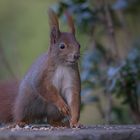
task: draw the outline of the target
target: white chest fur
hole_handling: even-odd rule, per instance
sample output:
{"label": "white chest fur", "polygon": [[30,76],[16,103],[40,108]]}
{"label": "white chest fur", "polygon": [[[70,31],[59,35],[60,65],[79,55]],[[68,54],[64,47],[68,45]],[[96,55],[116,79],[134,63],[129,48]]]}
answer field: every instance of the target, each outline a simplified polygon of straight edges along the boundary
{"label": "white chest fur", "polygon": [[62,66],[58,66],[55,72],[52,80],[53,84],[57,89],[59,92],[67,101],[69,103],[71,102],[72,90],[72,83],[73,75],[72,71],[70,67]]}

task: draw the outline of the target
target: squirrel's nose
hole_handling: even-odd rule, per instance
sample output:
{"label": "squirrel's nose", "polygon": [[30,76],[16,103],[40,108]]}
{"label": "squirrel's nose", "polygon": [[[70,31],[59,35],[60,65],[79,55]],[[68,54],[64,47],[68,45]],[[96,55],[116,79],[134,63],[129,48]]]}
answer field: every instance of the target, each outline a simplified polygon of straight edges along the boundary
{"label": "squirrel's nose", "polygon": [[79,59],[80,55],[80,54],[75,53],[73,54],[68,55],[68,59],[72,61],[75,61]]}
{"label": "squirrel's nose", "polygon": [[74,54],[74,56],[73,56],[75,60],[79,59],[80,55],[78,54]]}

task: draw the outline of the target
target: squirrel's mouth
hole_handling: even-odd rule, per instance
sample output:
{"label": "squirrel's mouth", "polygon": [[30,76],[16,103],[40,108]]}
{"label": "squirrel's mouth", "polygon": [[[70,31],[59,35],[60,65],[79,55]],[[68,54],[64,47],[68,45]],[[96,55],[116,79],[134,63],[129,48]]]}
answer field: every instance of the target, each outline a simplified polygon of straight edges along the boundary
{"label": "squirrel's mouth", "polygon": [[66,63],[68,64],[72,64],[70,65],[76,64],[77,61],[73,61],[67,60]]}

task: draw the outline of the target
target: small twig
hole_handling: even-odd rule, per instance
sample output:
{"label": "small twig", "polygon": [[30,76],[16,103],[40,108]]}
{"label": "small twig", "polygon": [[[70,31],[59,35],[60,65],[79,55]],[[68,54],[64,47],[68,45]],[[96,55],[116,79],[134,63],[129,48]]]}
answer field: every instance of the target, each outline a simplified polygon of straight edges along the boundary
{"label": "small twig", "polygon": [[119,58],[119,50],[118,50],[116,38],[115,33],[113,22],[109,8],[109,5],[107,1],[105,0],[103,0],[104,9],[105,13],[104,15],[105,19],[105,26],[106,26],[110,41],[111,45],[111,48],[115,50],[111,52],[115,53],[114,54],[114,56],[113,57],[116,62],[118,62]]}

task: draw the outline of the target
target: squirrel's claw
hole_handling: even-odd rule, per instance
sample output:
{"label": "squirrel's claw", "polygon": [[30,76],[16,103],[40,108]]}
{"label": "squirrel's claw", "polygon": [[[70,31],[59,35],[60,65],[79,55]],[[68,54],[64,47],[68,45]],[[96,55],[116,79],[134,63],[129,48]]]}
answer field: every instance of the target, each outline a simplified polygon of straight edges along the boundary
{"label": "squirrel's claw", "polygon": [[84,126],[78,122],[76,122],[70,121],[70,127],[73,128],[82,128]]}

